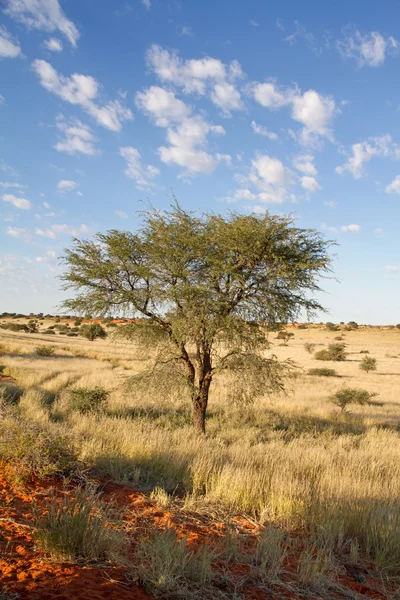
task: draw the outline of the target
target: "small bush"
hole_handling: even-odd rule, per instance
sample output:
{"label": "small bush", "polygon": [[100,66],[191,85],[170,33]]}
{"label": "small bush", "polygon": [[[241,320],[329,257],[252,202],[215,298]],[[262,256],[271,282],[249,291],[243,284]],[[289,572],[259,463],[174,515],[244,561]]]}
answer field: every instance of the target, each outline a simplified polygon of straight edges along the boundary
{"label": "small bush", "polygon": [[23,389],[22,389],[13,383],[4,381],[0,383],[0,404],[4,406],[17,406],[23,394]]}
{"label": "small bush", "polygon": [[324,368],[313,368],[308,371],[308,374],[314,376],[337,377],[337,373],[334,369]]}
{"label": "small bush", "polygon": [[369,350],[360,350],[360,354],[369,354]]}
{"label": "small bush", "polygon": [[77,327],[81,326],[82,322],[82,320],[76,320],[77,321],[74,321],[73,325],[75,326],[73,327]]}
{"label": "small bush", "polygon": [[90,388],[86,387],[82,388],[74,388],[69,391],[70,397],[70,408],[78,411],[82,413],[98,412],[104,407],[109,395],[109,391],[97,385],[95,388]]}
{"label": "small bush", "polygon": [[313,355],[316,360],[337,361],[342,361],[346,360],[347,355],[345,351],[345,344],[330,344],[327,349],[320,350]]}
{"label": "small bush", "polygon": [[53,355],[56,349],[52,346],[47,346],[41,345],[43,346],[37,346],[35,350],[36,355],[38,356],[45,357],[49,357]]}
{"label": "small bush", "polygon": [[191,551],[187,546],[187,538],[179,539],[174,529],[168,528],[161,532],[154,531],[149,538],[140,542],[136,557],[137,573],[139,578],[148,590],[160,594],[172,594],[176,592],[182,592],[193,587],[204,590],[204,587],[212,581],[213,575],[211,564],[214,555],[206,548],[201,551]]}
{"label": "small bush", "polygon": [[70,475],[77,467],[77,459],[71,441],[58,433],[54,434],[49,430],[41,425],[19,417],[15,418],[8,416],[0,421],[0,460],[10,463],[17,467],[19,472],[42,477],[59,475],[64,476]]}
{"label": "small bush", "polygon": [[358,388],[343,388],[337,391],[332,397],[331,395],[331,400],[336,406],[340,407],[342,412],[344,412],[349,404],[354,404],[363,405],[372,404],[371,399],[379,394],[374,392],[372,393],[366,390]]}
{"label": "small bush", "polygon": [[277,336],[276,339],[283,340],[285,344],[293,337],[294,337],[294,333],[286,331],[280,331]]}
{"label": "small bush", "polygon": [[98,323],[87,324],[81,325],[79,332],[81,336],[86,338],[91,341],[93,341],[98,338],[104,339],[107,335],[107,334],[103,327]]}
{"label": "small bush", "polygon": [[337,325],[331,322],[327,322],[326,324],[326,328],[330,331],[339,331],[340,329],[341,328]]}
{"label": "small bush", "polygon": [[368,373],[370,372],[368,371],[375,371],[377,368],[377,359],[369,356],[365,356],[362,360],[360,364],[360,369]]}
{"label": "small bush", "polygon": [[55,333],[54,329],[48,329],[44,331],[41,333],[48,335],[56,335],[56,331]]}
{"label": "small bush", "polygon": [[74,498],[65,493],[60,502],[54,494],[50,501],[45,515],[36,515],[35,521],[36,529],[34,536],[37,545],[45,554],[53,559],[62,561],[87,560],[106,560],[117,561],[120,557],[122,548],[124,544],[122,535],[112,526],[116,516],[112,506],[100,503],[99,496],[93,489],[89,488],[78,488]]}
{"label": "small bush", "polygon": [[304,344],[304,346],[305,350],[310,354],[312,354],[314,352],[316,345],[317,344],[310,343],[308,342]]}
{"label": "small bush", "polygon": [[298,327],[299,330],[304,330],[308,329],[308,325],[304,324],[300,324]]}
{"label": "small bush", "polygon": [[78,337],[78,334],[75,332],[70,332],[66,333],[67,337]]}

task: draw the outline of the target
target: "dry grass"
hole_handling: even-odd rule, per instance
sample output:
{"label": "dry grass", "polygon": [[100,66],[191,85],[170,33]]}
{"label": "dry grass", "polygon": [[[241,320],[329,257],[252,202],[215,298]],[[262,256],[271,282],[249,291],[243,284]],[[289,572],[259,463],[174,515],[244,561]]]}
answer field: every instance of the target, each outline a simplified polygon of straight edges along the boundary
{"label": "dry grass", "polygon": [[[126,375],[141,372],[147,361],[133,345],[106,339],[91,343],[81,339],[52,336],[50,342],[56,353],[48,358],[35,356],[35,346],[49,341],[46,335],[14,333],[0,330],[0,342],[5,352],[0,361],[23,389],[20,409],[30,419],[46,423],[50,430],[73,433],[82,459],[98,473],[122,482],[133,482],[152,490],[161,503],[173,492],[186,493],[188,502],[199,500],[221,504],[227,511],[248,513],[261,522],[272,522],[286,528],[301,529],[309,533],[314,543],[305,553],[299,568],[299,576],[305,586],[312,585],[330,568],[331,553],[345,551],[367,553],[384,569],[400,569],[400,440],[399,435],[400,401],[398,390],[400,382],[399,330],[362,329],[344,333],[348,359],[334,365],[338,377],[315,377],[307,374],[310,368],[332,367],[332,363],[316,362],[305,348],[305,344],[316,344],[317,348],[327,347],[337,334],[321,328],[298,330],[288,346],[275,345],[273,349],[280,359],[292,358],[302,367],[288,395],[262,399],[254,406],[241,409],[226,406],[223,380],[217,381],[211,396],[207,439],[198,439],[192,432],[189,407],[174,395],[166,397],[162,406],[155,404],[149,396],[134,400],[120,391]],[[107,410],[97,415],[77,413],[69,408],[67,398],[70,387],[94,387],[100,384],[110,392]],[[380,406],[351,406],[349,414],[340,414],[330,401],[332,394],[343,387],[360,388],[379,393]],[[378,371],[367,374],[359,370],[363,349],[377,359]],[[276,570],[274,557],[266,556],[272,571]],[[53,394],[53,401],[44,401],[47,392]],[[314,573],[316,562],[322,566]]]}

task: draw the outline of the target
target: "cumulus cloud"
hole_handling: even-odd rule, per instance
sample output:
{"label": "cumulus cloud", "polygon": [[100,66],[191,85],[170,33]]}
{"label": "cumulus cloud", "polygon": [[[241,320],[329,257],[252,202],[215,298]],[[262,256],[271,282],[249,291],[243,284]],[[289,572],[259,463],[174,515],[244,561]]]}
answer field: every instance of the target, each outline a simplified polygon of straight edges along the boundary
{"label": "cumulus cloud", "polygon": [[4,201],[9,203],[11,204],[16,208],[23,210],[27,210],[31,208],[31,204],[30,201],[20,197],[18,197],[12,194],[4,194],[2,197]]}
{"label": "cumulus cloud", "polygon": [[400,272],[400,265],[388,265],[384,267],[384,271],[395,273]]}
{"label": "cumulus cloud", "polygon": [[77,227],[70,226],[66,224],[53,224],[50,228],[46,229],[36,229],[35,234],[40,237],[43,237],[51,239],[56,239],[58,236],[58,234],[66,234],[75,236],[81,234],[86,234],[90,231],[87,225],[83,224]]}
{"label": "cumulus cloud", "polygon": [[127,219],[128,218],[128,214],[124,211],[120,210],[116,210],[115,213],[117,216],[123,219]]}
{"label": "cumulus cloud", "polygon": [[377,67],[383,64],[387,54],[393,54],[398,52],[399,44],[396,39],[390,36],[386,37],[377,32],[371,32],[363,35],[356,29],[354,33],[337,42],[337,48],[344,59],[354,59],[360,68],[365,65],[373,67]]}
{"label": "cumulus cloud", "polygon": [[8,227],[6,231],[6,234],[14,238],[23,239],[29,237],[29,233],[26,229],[22,228]]}
{"label": "cumulus cloud", "polygon": [[22,56],[22,52],[18,42],[16,42],[8,32],[5,27],[0,27],[0,58],[16,58]]}
{"label": "cumulus cloud", "polygon": [[[136,181],[137,187],[139,189],[147,189],[154,185],[153,180],[159,173],[159,169],[151,165],[142,165],[140,151],[132,147],[120,147],[120,155],[127,161],[127,167],[124,172],[130,178]],[[116,211],[117,215],[121,216],[121,211]]]}
{"label": "cumulus cloud", "polygon": [[0,180],[0,186],[7,189],[9,188],[24,189],[28,186],[24,185],[14,182],[1,182]]}
{"label": "cumulus cloud", "polygon": [[157,126],[166,127],[173,123],[181,121],[190,114],[191,110],[184,102],[177,98],[174,93],[157,86],[152,86],[142,92],[137,92],[136,97],[136,103],[139,108],[154,120]]}
{"label": "cumulus cloud", "polygon": [[63,46],[61,40],[57,38],[50,38],[43,43],[44,48],[52,52],[61,52],[63,48]]}
{"label": "cumulus cloud", "polygon": [[314,177],[310,176],[302,176],[300,182],[301,180],[301,186],[306,190],[310,192],[314,192],[318,191],[322,189],[320,185]]}
{"label": "cumulus cloud", "polygon": [[391,135],[387,134],[380,137],[370,137],[368,140],[352,145],[352,155],[345,164],[336,167],[336,172],[342,176],[346,171],[352,174],[354,178],[359,179],[364,175],[364,164],[376,156],[387,157],[400,158],[400,149],[397,144],[393,143]]}
{"label": "cumulus cloud", "polygon": [[32,67],[34,71],[39,78],[41,84],[44,88],[66,101],[74,105],[78,105],[96,120],[98,124],[113,131],[121,131],[122,122],[133,119],[132,111],[123,105],[122,100],[113,100],[103,105],[99,105],[95,101],[99,94],[100,86],[96,79],[90,76],[75,73],[68,77],[58,73],[51,64],[43,60],[37,59],[32,62]]}
{"label": "cumulus cloud", "polygon": [[350,224],[348,225],[344,225],[340,228],[342,232],[344,232],[357,233],[361,231],[361,226],[357,224]]}
{"label": "cumulus cloud", "polygon": [[6,0],[6,6],[5,13],[9,16],[26,25],[27,27],[51,32],[58,31],[65,36],[71,44],[75,47],[80,34],[74,23],[66,17],[60,5],[58,0]]}
{"label": "cumulus cloud", "polygon": [[325,201],[324,204],[325,205],[329,207],[330,208],[336,208],[338,204],[338,202],[332,201]]}
{"label": "cumulus cloud", "polygon": [[395,178],[391,183],[386,186],[386,193],[393,193],[400,194],[400,175],[399,175],[395,177]]}
{"label": "cumulus cloud", "polygon": [[258,124],[253,120],[251,123],[251,126],[254,132],[255,133],[262,136],[266,137],[269,139],[274,140],[278,139],[278,135],[274,132],[270,132],[267,128],[263,126]]}
{"label": "cumulus cloud", "polygon": [[89,127],[85,125],[80,121],[76,119],[72,119],[68,122],[61,118],[57,121],[57,128],[63,133],[63,139],[54,146],[58,152],[65,152],[71,155],[79,153],[87,155],[94,155],[99,152],[95,146],[97,139],[92,133]]}
{"label": "cumulus cloud", "polygon": [[143,5],[145,6],[148,11],[151,7],[151,0],[141,0]]}
{"label": "cumulus cloud", "polygon": [[200,95],[209,95],[211,101],[227,114],[232,110],[243,110],[244,106],[239,92],[234,85],[235,81],[243,76],[240,64],[234,60],[228,66],[218,59],[210,57],[204,57],[200,59],[181,60],[176,51],[171,52],[154,44],[149,50],[146,56],[148,66],[162,82],[171,84],[183,89],[184,93],[194,93]]}
{"label": "cumulus cloud", "polygon": [[72,180],[60,180],[57,185],[57,190],[59,193],[63,193],[68,192],[75,190],[78,186],[77,182],[76,182]]}
{"label": "cumulus cloud", "polygon": [[303,128],[298,137],[298,141],[304,145],[314,145],[321,136],[333,141],[332,123],[334,117],[339,111],[334,100],[328,96],[324,96],[311,89],[303,93],[297,88],[292,88],[284,89],[279,87],[275,81],[272,81],[263,83],[255,82],[249,85],[247,89],[249,94],[262,106],[271,109],[277,109],[287,106],[291,106],[291,115],[292,119],[302,124]]}

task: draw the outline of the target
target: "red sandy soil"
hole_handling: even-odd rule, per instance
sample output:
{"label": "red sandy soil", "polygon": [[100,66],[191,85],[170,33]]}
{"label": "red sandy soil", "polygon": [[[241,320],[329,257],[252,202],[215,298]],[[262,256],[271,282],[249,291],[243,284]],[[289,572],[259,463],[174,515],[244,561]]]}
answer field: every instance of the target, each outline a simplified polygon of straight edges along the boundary
{"label": "red sandy soil", "polygon": [[[23,487],[14,485],[8,468],[0,464],[0,591],[19,594],[20,600],[151,600],[151,596],[130,580],[126,568],[109,565],[95,565],[87,566],[70,563],[57,563],[49,560],[36,548],[32,539],[33,527],[33,511],[43,510],[50,494],[55,490],[59,494],[74,492],[74,485],[70,486],[68,492],[61,481],[41,481],[34,479]],[[227,529],[225,523],[217,517],[177,510],[170,511],[160,509],[143,493],[132,488],[103,481],[98,482],[104,501],[114,501],[124,512],[124,520],[132,534],[131,557],[134,561],[134,540],[156,529],[174,526],[179,536],[186,536],[189,544],[196,548],[206,543],[211,547],[220,549]],[[224,592],[226,598],[234,597],[234,585],[244,600],[257,600],[295,598],[344,598],[343,594],[330,593],[322,595],[296,592],[296,556],[291,555],[286,564],[282,580],[286,585],[269,589],[261,584],[252,576],[251,567],[245,564],[224,565],[233,586],[218,588]],[[381,592],[382,586],[361,568],[349,565],[337,581],[348,591],[347,599],[352,597],[387,600],[391,597]],[[251,552],[258,529],[257,525],[245,518],[236,517],[231,521],[244,540],[242,550]],[[212,593],[201,598],[215,598]],[[215,564],[216,571],[222,566]]]}

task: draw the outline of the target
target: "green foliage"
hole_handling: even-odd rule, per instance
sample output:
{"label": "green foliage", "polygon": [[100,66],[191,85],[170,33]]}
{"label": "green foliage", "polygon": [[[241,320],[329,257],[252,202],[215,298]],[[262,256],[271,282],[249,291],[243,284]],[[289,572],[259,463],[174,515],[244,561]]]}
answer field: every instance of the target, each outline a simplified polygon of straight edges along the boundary
{"label": "green foliage", "polygon": [[23,393],[23,390],[18,386],[13,383],[4,381],[0,383],[0,405],[7,406],[17,406]]}
{"label": "green foliage", "polygon": [[[75,240],[73,248],[66,250],[64,258],[67,267],[64,275],[65,289],[72,289],[78,294],[76,298],[65,302],[63,306],[81,314],[91,313],[103,317],[117,311],[142,319],[123,327],[116,328],[115,333],[128,339],[142,339],[149,348],[149,339],[156,339],[156,362],[178,375],[177,382],[184,378],[192,399],[195,427],[203,433],[205,429],[205,418],[210,386],[215,375],[239,364],[255,367],[257,373],[270,371],[276,385],[278,371],[267,362],[261,370],[261,357],[269,347],[266,328],[295,321],[301,310],[309,314],[322,308],[315,299],[320,277],[329,270],[328,243],[315,231],[295,227],[291,218],[266,214],[262,216],[232,213],[227,217],[211,214],[199,216],[185,211],[176,203],[169,212],[154,211],[144,214],[144,225],[135,233],[112,230],[96,236],[94,240]],[[247,383],[254,382],[255,378],[247,377]],[[215,348],[225,348],[225,354]]]}
{"label": "green foliage", "polygon": [[345,351],[345,344],[330,344],[327,349],[323,349],[319,351],[317,351],[314,355],[315,360],[337,361],[346,361],[347,354]]}
{"label": "green foliage", "polygon": [[330,331],[339,331],[340,329],[341,328],[337,325],[331,322],[327,322],[326,324],[326,328]]}
{"label": "green foliage", "polygon": [[76,320],[75,320],[73,324],[75,326],[73,327],[77,327],[81,326],[82,322],[82,320],[78,320],[80,319]]}
{"label": "green foliage", "polygon": [[337,372],[333,369],[325,368],[313,368],[308,371],[308,374],[314,376],[334,377],[337,376]]}
{"label": "green foliage", "polygon": [[280,331],[278,334],[276,339],[283,340],[285,344],[293,337],[294,337],[294,333],[292,332],[284,331]]}
{"label": "green foliage", "polygon": [[12,323],[6,323],[1,325],[0,326],[3,329],[8,330],[16,332],[20,332],[29,333],[30,329],[29,328],[26,324]]}
{"label": "green foliage", "polygon": [[366,390],[358,388],[342,388],[335,393],[331,398],[332,403],[341,408],[341,411],[344,412],[349,404],[356,404],[361,405],[372,404],[371,399],[379,394],[369,392]]}
{"label": "green foliage", "polygon": [[107,401],[110,392],[104,388],[98,386],[93,388],[84,387],[82,388],[74,388],[69,390],[69,405],[72,410],[76,410],[82,413],[89,413],[98,412],[103,409]]}
{"label": "green foliage", "polygon": [[308,329],[308,325],[306,324],[300,324],[298,327],[299,330],[306,330]]}
{"label": "green foliage", "polygon": [[38,356],[45,357],[49,357],[53,355],[56,349],[52,346],[47,346],[43,345],[41,346],[37,346],[35,350],[36,355]]}
{"label": "green foliage", "polygon": [[20,472],[41,477],[59,475],[66,476],[72,473],[77,467],[77,461],[72,442],[58,432],[56,434],[38,424],[20,417],[7,416],[0,421],[0,459],[16,466]]}
{"label": "green foliage", "polygon": [[306,342],[304,345],[305,350],[310,354],[312,354],[314,352],[316,345],[317,344]]}
{"label": "green foliage", "polygon": [[56,335],[56,331],[55,333],[54,329],[48,329],[44,331],[41,333],[48,335]]}
{"label": "green foliage", "polygon": [[359,327],[357,322],[353,321],[349,321],[347,325],[352,329],[358,329],[358,327]]}
{"label": "green foliage", "polygon": [[48,509],[43,513],[36,513],[34,539],[41,551],[54,560],[65,561],[85,560],[90,561],[108,560],[115,561],[119,559],[124,543],[122,535],[115,528],[116,512],[112,505],[100,503],[100,495],[90,487],[75,489],[73,497],[65,492],[60,501],[54,493],[48,504]]}
{"label": "green foliage", "polygon": [[98,323],[91,323],[89,324],[84,324],[80,326],[79,334],[84,337],[91,341],[93,341],[98,338],[104,339],[107,335],[107,334],[103,327]]}
{"label": "green foliage", "polygon": [[206,547],[201,551],[188,550],[186,538],[179,539],[174,529],[168,528],[161,532],[154,531],[148,539],[142,539],[136,554],[136,572],[146,589],[156,594],[171,594],[179,592],[180,594],[189,588],[198,588],[203,590],[212,581],[213,573],[211,566],[213,555],[211,551]]}
{"label": "green foliage", "polygon": [[368,373],[370,371],[375,371],[377,368],[377,359],[369,356],[364,356],[360,364],[360,369]]}

